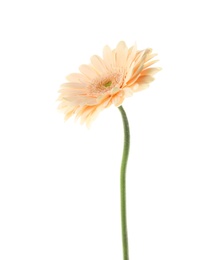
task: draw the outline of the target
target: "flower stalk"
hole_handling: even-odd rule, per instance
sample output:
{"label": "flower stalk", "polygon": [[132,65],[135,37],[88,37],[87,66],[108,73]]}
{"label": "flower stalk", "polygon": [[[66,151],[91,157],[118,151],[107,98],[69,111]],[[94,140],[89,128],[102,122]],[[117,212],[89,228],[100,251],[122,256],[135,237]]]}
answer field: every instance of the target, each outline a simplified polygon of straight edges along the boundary
{"label": "flower stalk", "polygon": [[121,107],[120,105],[119,110],[121,112],[124,129],[124,145],[122,159],[121,166],[120,185],[121,205],[121,219],[122,235],[123,255],[123,260],[129,260],[128,238],[127,225],[126,203],[126,170],[129,152],[130,142],[130,133],[128,120],[125,112],[122,106]]}

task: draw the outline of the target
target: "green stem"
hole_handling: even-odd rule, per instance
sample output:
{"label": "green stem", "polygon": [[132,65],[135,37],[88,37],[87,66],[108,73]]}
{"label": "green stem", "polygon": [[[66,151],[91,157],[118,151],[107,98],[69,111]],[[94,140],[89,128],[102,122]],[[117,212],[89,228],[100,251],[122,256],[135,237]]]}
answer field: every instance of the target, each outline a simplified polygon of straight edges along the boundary
{"label": "green stem", "polygon": [[120,106],[119,109],[121,113],[123,122],[124,130],[124,144],[122,160],[121,165],[120,185],[121,199],[121,218],[122,234],[123,254],[123,260],[129,260],[128,241],[127,225],[126,210],[126,168],[128,159],[130,142],[130,133],[128,120],[125,112],[122,106]]}

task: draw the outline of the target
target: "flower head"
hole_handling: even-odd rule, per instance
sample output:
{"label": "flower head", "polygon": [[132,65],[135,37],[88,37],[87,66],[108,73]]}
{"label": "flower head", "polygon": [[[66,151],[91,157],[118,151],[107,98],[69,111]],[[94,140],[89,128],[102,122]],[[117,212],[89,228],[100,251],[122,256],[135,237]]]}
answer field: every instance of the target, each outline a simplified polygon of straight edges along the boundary
{"label": "flower head", "polygon": [[113,104],[118,107],[122,104],[125,98],[131,96],[133,93],[144,89],[154,80],[153,75],[161,69],[150,66],[158,60],[151,60],[157,55],[152,53],[152,49],[138,50],[135,45],[128,49],[124,42],[119,42],[116,48],[112,50],[107,46],[104,47],[103,52],[103,58],[96,55],[91,57],[91,64],[87,65],[82,65],[79,67],[80,73],[73,73],[68,76],[67,77],[68,82],[61,85],[59,99],[60,103],[59,107],[65,114],[65,119],[67,119],[73,115],[81,119],[81,123],[86,123],[88,126],[95,118],[99,112]]}

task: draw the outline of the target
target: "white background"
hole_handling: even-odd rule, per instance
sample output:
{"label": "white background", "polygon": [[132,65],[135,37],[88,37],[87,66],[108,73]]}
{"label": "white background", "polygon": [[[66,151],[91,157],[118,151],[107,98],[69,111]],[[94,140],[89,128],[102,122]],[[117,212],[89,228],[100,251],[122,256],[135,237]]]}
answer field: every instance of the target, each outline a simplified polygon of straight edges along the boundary
{"label": "white background", "polygon": [[135,95],[124,102],[131,128],[131,150],[127,173],[128,199],[128,223],[131,260],[202,260],[220,260],[220,124],[220,92],[219,67],[220,53],[218,1],[176,1],[172,0],[164,1],[104,1],[98,0],[88,1],[62,0],[18,1],[2,0],[0,6],[0,75],[0,207],[0,260],[7,260],[86,260],[122,260],[119,197],[119,171],[123,140],[123,129],[119,112],[114,106],[103,111],[89,130],[71,119],[64,124],[63,115],[57,112],[57,91],[69,73],[78,71],[79,64],[88,63],[92,54],[101,55],[103,46],[107,44],[113,48],[123,39],[129,47],[136,42],[140,50],[151,46],[158,55],[163,70],[156,75],[156,79],[147,90]]}

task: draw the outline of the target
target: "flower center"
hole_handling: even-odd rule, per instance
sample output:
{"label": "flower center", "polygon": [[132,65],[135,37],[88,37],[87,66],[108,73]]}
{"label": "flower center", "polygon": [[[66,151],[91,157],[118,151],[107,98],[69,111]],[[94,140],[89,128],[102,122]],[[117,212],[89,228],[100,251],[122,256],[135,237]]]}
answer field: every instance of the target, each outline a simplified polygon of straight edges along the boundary
{"label": "flower center", "polygon": [[112,82],[110,81],[109,81],[103,85],[106,87],[107,87],[111,86]]}
{"label": "flower center", "polygon": [[88,95],[97,96],[101,94],[103,94],[110,91],[112,89],[117,86],[117,87],[121,87],[123,84],[124,79],[124,75],[123,71],[117,70],[116,71],[110,72],[105,75],[102,76],[94,79],[90,84],[88,87]]}

